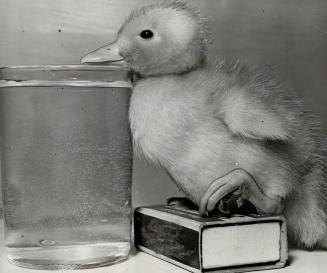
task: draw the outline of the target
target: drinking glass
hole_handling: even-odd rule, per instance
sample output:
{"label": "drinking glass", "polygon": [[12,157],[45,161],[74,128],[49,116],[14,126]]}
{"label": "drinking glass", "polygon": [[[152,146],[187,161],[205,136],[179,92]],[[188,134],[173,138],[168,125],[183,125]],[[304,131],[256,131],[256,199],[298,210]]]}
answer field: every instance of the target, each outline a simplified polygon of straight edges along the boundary
{"label": "drinking glass", "polygon": [[128,107],[131,88],[128,71],[118,66],[61,65],[63,66],[27,66],[5,67],[0,70],[0,118],[2,190],[4,207],[5,241],[7,256],[10,262],[23,267],[50,269],[67,269],[86,268],[107,265],[126,259],[130,248],[132,148],[128,120]]}

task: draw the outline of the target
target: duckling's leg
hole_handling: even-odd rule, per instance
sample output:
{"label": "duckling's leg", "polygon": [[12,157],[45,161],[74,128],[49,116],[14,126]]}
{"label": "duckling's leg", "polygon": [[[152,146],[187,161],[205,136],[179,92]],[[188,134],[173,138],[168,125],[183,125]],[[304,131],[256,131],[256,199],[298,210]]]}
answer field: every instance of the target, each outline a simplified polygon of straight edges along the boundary
{"label": "duckling's leg", "polygon": [[199,210],[201,215],[205,216],[207,212],[212,212],[215,208],[218,202],[226,195],[239,189],[241,189],[241,198],[250,201],[256,208],[258,212],[265,215],[269,215],[281,213],[283,209],[283,201],[281,197],[275,196],[271,197],[265,194],[259,186],[255,181],[253,177],[246,171],[240,168],[239,168],[232,171],[224,176],[217,179],[212,182],[204,195],[201,200]]}
{"label": "duckling's leg", "polygon": [[168,198],[166,202],[168,207],[178,208],[186,210],[196,210],[197,208],[197,206],[191,201],[188,198],[184,197],[170,197],[172,198]]}

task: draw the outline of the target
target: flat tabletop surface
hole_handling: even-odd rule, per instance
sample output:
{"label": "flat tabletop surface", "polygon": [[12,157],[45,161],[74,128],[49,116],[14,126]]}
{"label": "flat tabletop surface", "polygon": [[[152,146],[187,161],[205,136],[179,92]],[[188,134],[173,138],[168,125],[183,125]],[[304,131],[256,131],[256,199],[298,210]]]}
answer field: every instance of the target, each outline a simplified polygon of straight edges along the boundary
{"label": "flat tabletop surface", "polygon": [[[129,259],[123,262],[110,266],[93,269],[74,270],[70,270],[66,272],[94,273],[169,273],[187,273],[187,271],[164,261],[142,252],[136,252],[136,254],[132,254]],[[260,272],[275,273],[327,273],[327,251],[309,251],[294,249],[289,251],[289,265],[282,269],[260,271]],[[28,269],[15,266],[9,263],[5,257],[5,253],[3,237],[3,222],[0,217],[0,273],[30,273],[34,272],[39,273],[45,273],[60,272],[53,270],[42,270]]]}

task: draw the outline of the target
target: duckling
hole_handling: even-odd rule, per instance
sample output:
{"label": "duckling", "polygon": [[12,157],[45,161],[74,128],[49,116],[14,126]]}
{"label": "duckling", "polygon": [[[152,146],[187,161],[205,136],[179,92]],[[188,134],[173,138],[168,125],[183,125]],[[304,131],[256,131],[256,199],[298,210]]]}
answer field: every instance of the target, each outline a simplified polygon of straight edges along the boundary
{"label": "duckling", "polygon": [[203,216],[215,210],[217,204],[227,195],[236,191],[240,193],[240,201],[247,200],[255,206],[258,212],[267,215],[284,214],[287,220],[289,236],[298,246],[327,248],[327,187],[325,175],[325,146],[318,122],[312,112],[305,107],[302,101],[281,86],[267,73],[258,71],[239,62],[210,61],[207,57],[209,34],[205,21],[195,9],[182,2],[170,1],[147,6],[134,10],[119,29],[115,42],[90,53],[82,58],[81,63],[115,62],[129,67],[137,75],[130,103],[129,115],[135,150],[148,160],[165,169],[185,195],[189,199],[196,205]]}

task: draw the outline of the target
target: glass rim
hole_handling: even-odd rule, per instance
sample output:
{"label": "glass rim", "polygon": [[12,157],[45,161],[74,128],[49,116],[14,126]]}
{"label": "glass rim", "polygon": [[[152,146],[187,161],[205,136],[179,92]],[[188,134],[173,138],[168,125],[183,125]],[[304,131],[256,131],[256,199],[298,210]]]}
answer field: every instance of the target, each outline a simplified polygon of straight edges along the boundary
{"label": "glass rim", "polygon": [[4,70],[8,69],[13,70],[33,70],[56,71],[63,70],[61,71],[68,70],[104,70],[102,71],[111,70],[121,70],[128,71],[130,70],[126,67],[119,65],[111,63],[112,64],[104,65],[106,64],[101,65],[97,64],[96,65],[84,64],[68,64],[54,65],[50,64],[44,65],[22,65],[4,66],[0,67],[0,70]]}
{"label": "glass rim", "polygon": [[[11,87],[53,87],[58,86],[87,87],[109,87],[132,88],[130,77],[130,69],[116,64],[101,65],[77,64],[66,64],[62,65],[30,65],[8,66],[0,67],[0,88]],[[31,73],[46,73],[43,75],[56,75],[50,73],[62,73],[68,72],[87,73],[91,72],[100,73],[105,73],[104,76],[108,73],[113,72],[123,72],[122,77],[113,78],[107,81],[99,78],[93,78],[83,79],[64,77],[60,76],[59,78],[52,78],[40,76],[42,74],[36,74],[38,77],[31,78],[22,76],[20,75]]]}
{"label": "glass rim", "polygon": [[0,88],[17,87],[85,87],[112,88],[133,88],[133,86],[131,82],[127,81],[115,81],[111,82],[95,81],[44,81],[40,80],[22,81],[16,81],[0,80]]}

